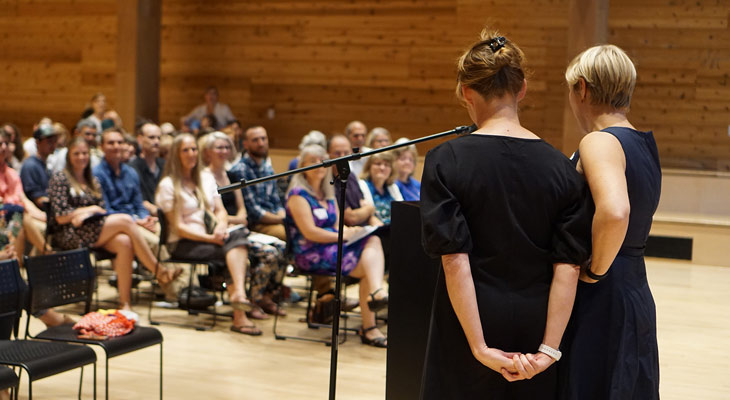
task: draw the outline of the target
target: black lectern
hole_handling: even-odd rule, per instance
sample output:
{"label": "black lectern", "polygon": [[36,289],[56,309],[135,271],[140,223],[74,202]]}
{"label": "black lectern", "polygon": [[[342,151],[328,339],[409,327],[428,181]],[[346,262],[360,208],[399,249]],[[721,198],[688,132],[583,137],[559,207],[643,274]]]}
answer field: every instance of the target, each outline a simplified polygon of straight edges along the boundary
{"label": "black lectern", "polygon": [[422,374],[429,329],[434,292],[440,267],[440,260],[428,258],[421,247],[421,230],[420,207],[418,202],[393,202],[392,206],[391,229],[391,248],[388,321],[388,344],[386,386],[386,398],[392,400],[418,400],[420,395]]}

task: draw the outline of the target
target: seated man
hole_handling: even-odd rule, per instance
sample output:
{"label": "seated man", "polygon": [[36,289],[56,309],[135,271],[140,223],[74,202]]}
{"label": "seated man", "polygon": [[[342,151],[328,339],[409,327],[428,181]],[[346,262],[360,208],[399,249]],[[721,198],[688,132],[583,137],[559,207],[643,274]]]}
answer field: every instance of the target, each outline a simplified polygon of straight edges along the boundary
{"label": "seated man", "polygon": [[140,180],[143,205],[151,215],[156,215],[157,211],[157,207],[154,203],[155,192],[164,168],[165,160],[159,157],[161,132],[160,127],[155,124],[150,122],[146,122],[140,126],[137,132],[137,141],[141,149],[140,155],[129,163],[136,171]]}
{"label": "seated man", "polygon": [[[45,213],[39,210],[46,210],[48,202],[47,190],[50,176],[46,166],[47,157],[55,151],[57,140],[57,132],[50,123],[42,123],[34,132],[33,137],[37,145],[37,151],[35,155],[29,157],[23,162],[20,172],[20,179],[24,195],[23,205],[29,216],[33,217],[26,220],[24,226],[26,237],[39,251],[44,252],[46,248],[45,244],[46,218]],[[18,242],[19,251],[23,251],[23,243]]]}
{"label": "seated man", "polygon": [[[263,183],[242,188],[243,197],[248,216],[248,225],[251,230],[274,236],[282,240],[286,240],[286,235],[283,223],[285,215],[285,211],[278,195],[276,182],[272,180]],[[252,126],[245,131],[243,143],[246,153],[242,156],[241,161],[232,167],[230,171],[232,181],[237,181],[243,178],[247,181],[275,174],[268,158],[268,139],[266,130],[261,126]]]}
{"label": "seated man", "polygon": [[[139,230],[145,241],[154,254],[158,254],[160,228],[156,217],[152,216],[144,205],[140,188],[140,180],[135,169],[122,162],[123,154],[124,137],[118,128],[110,128],[102,133],[102,149],[104,157],[98,166],[93,169],[93,173],[100,183],[107,211],[117,213],[124,213],[133,217],[138,226]],[[181,275],[171,284],[164,287],[166,300],[170,302],[176,300],[185,278]]]}
{"label": "seated man", "polygon": [[99,165],[93,169],[93,173],[100,183],[107,211],[115,213],[123,213],[131,215],[140,227],[146,228],[142,231],[148,241],[151,249],[155,249],[159,240],[158,236],[153,233],[159,231],[156,227],[157,219],[151,216],[149,212],[143,205],[139,178],[135,170],[128,165],[122,163],[124,138],[120,130],[116,128],[110,128],[102,133],[102,149],[104,156]]}
{"label": "seated man", "polygon": [[[357,176],[351,172],[348,178],[344,204],[345,210],[345,216],[344,221],[346,226],[382,225],[382,223],[375,215],[375,208],[373,204],[366,201],[359,186]],[[330,159],[334,159],[352,154],[352,148],[349,140],[345,135],[337,134],[331,137],[327,143],[327,149]],[[334,185],[335,194],[339,207],[344,203],[340,197],[340,181],[336,179]],[[333,176],[337,176],[337,171],[336,166],[333,166]]]}

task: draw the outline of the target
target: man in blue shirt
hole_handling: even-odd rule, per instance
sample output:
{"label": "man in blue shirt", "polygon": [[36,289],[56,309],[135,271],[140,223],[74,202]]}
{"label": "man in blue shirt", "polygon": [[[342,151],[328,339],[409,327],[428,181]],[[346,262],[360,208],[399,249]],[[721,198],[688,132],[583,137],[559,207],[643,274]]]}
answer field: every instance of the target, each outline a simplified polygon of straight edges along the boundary
{"label": "man in blue shirt", "polygon": [[104,157],[99,164],[93,169],[93,173],[100,183],[107,211],[117,213],[124,213],[133,216],[138,225],[154,231],[156,220],[143,205],[139,178],[136,171],[131,167],[121,162],[124,138],[121,132],[115,128],[110,128],[102,134],[102,149],[104,153]]}
{"label": "man in blue shirt", "polygon": [[50,124],[42,124],[35,130],[34,135],[37,146],[37,154],[28,158],[23,163],[20,172],[21,181],[26,196],[42,210],[49,201],[47,193],[48,185],[50,177],[47,168],[46,163],[48,156],[55,151],[57,139],[57,133]]}
{"label": "man in blue shirt", "polygon": [[[283,223],[285,212],[278,194],[276,182],[272,180],[262,183],[242,188],[243,197],[248,217],[248,225],[252,230],[273,236],[286,241],[286,236]],[[274,171],[268,158],[269,144],[266,130],[261,126],[252,126],[245,131],[243,143],[246,153],[236,165],[231,168],[230,172],[235,181],[243,178],[247,181],[266,176],[273,175]]]}

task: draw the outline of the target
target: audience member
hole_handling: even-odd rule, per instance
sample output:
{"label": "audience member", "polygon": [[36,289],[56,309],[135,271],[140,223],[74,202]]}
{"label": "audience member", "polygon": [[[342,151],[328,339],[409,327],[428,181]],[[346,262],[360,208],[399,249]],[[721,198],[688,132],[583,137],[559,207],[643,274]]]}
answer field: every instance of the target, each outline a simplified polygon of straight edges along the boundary
{"label": "audience member", "polygon": [[123,133],[124,142],[122,146],[122,152],[121,150],[122,157],[121,162],[127,164],[136,159],[137,157],[138,146],[137,141],[135,137],[127,133]]}
{"label": "audience member", "polygon": [[37,144],[37,154],[26,159],[23,163],[20,172],[21,179],[25,195],[41,209],[45,209],[48,202],[48,197],[47,193],[49,177],[49,173],[47,169],[46,162],[48,156],[54,152],[57,141],[57,134],[51,124],[43,123],[34,132],[34,138]]}
{"label": "audience member", "polygon": [[[24,141],[22,146],[25,154],[25,158],[33,156],[37,154],[37,146],[35,137],[31,137]],[[52,125],[53,121],[48,117],[42,117],[38,123],[34,124],[33,129],[33,133],[37,130],[39,126],[44,125]]]}
{"label": "audience member", "polygon": [[[358,153],[362,153],[370,149],[365,146],[367,130],[366,126],[361,121],[352,121],[345,127],[345,133],[350,141],[353,151],[357,150]],[[352,173],[359,177],[364,167],[366,161],[366,157],[350,162],[350,166]]]}
{"label": "audience member", "polygon": [[18,127],[12,123],[4,123],[0,128],[2,130],[6,132],[9,136],[8,150],[9,150],[6,161],[9,166],[17,171],[20,171],[21,163],[25,157],[25,153],[23,149],[22,136]]}
{"label": "audience member", "polygon": [[167,122],[160,124],[161,133],[163,136],[166,135],[170,135],[174,137],[177,133],[177,131],[172,123]]}
{"label": "audience member", "polygon": [[227,286],[231,303],[234,309],[232,331],[249,335],[261,335],[261,330],[247,318],[245,311],[253,310],[253,304],[248,300],[244,287],[248,257],[246,231],[240,228],[229,233],[227,213],[217,189],[215,178],[209,173],[201,173],[197,144],[195,138],[189,134],[181,134],[174,139],[162,179],[158,186],[156,200],[171,226],[170,235],[168,239],[171,255],[176,258],[199,260],[205,263],[213,261],[226,263],[232,279],[232,285]]}
{"label": "audience member", "polygon": [[140,183],[140,191],[144,208],[152,215],[156,215],[157,211],[157,207],[154,203],[154,198],[157,185],[161,178],[164,167],[165,161],[160,155],[161,129],[155,123],[148,122],[141,125],[137,131],[137,141],[141,149],[140,156],[134,159],[130,164],[136,171],[138,175]]}
{"label": "audience member", "polygon": [[367,137],[366,143],[366,147],[374,149],[385,147],[393,143],[392,141],[390,133],[386,128],[380,127],[374,127],[369,133]]}
{"label": "audience member", "polygon": [[359,181],[360,187],[367,202],[375,205],[375,216],[386,225],[390,225],[391,215],[391,202],[396,201],[403,201],[403,197],[395,183],[395,177],[393,167],[394,157],[392,153],[388,152],[384,152],[375,154],[369,157]]}
{"label": "audience member", "polygon": [[[243,197],[248,216],[249,226],[251,230],[274,236],[282,240],[287,240],[283,224],[285,213],[274,181],[268,181],[258,184],[242,188]],[[273,168],[268,160],[268,139],[266,130],[261,126],[252,126],[245,131],[243,143],[247,153],[242,157],[240,162],[232,167],[230,171],[234,181],[239,181],[243,178],[248,181],[274,174]]]}
{"label": "audience member", "polygon": [[163,134],[160,139],[160,148],[159,157],[165,159],[166,161],[170,149],[174,139],[174,136],[173,136],[169,134]]}
{"label": "audience member", "polygon": [[[329,274],[335,273],[337,258],[337,224],[338,214],[332,187],[329,183],[331,179],[331,169],[318,168],[293,176],[287,198],[287,217],[292,245],[297,266],[308,271]],[[384,266],[384,259],[379,237],[370,235],[348,245],[342,257],[342,274],[360,278],[360,304],[362,316],[362,327],[359,333],[363,343],[379,347],[387,347],[387,340],[376,326],[374,312],[387,305],[388,297],[382,289]],[[300,157],[302,167],[321,163],[326,157],[326,151],[319,145],[309,145],[302,150]],[[343,233],[344,239],[348,240],[364,228],[358,227],[345,227]]]}
{"label": "audience member", "polygon": [[[263,311],[269,314],[277,312],[277,305],[273,300],[280,292],[280,283],[283,277],[284,269],[287,264],[284,258],[285,241],[278,241],[271,245],[259,242],[249,237],[249,248],[250,257],[253,261],[251,267],[251,275],[250,296]],[[202,160],[207,166],[203,172],[212,174],[218,186],[230,185],[231,181],[225,167],[233,148],[233,144],[230,138],[222,132],[214,132],[207,135],[202,142]],[[221,199],[228,215],[228,221],[230,225],[239,225],[248,232],[245,227],[247,223],[246,212],[241,191],[235,191],[222,194]],[[256,319],[261,319],[266,316],[257,308],[250,312],[249,316]],[[279,309],[279,315],[287,315],[283,309]]]}
{"label": "audience member", "polygon": [[204,96],[205,103],[198,106],[185,116],[181,118],[181,126],[190,129],[193,121],[201,122],[205,116],[213,114],[215,120],[215,125],[210,125],[215,129],[222,129],[232,121],[236,119],[228,105],[218,102],[219,94],[217,89],[215,86],[211,86],[206,89]]}
{"label": "audience member", "polygon": [[23,224],[18,226],[19,230],[6,237],[11,238],[19,237],[17,241],[7,241],[0,237],[0,246],[14,245],[18,260],[22,263],[25,247],[25,238],[41,253],[49,249],[46,245],[44,239],[46,220],[46,214],[38,208],[25,196],[19,174],[7,164],[7,154],[11,152],[9,148],[10,138],[6,130],[0,130],[0,194],[2,215],[4,224],[0,223],[6,230],[11,228],[13,224],[22,220]]}
{"label": "audience member", "polygon": [[[415,170],[418,157],[417,149],[415,145],[410,145],[405,147],[399,148],[394,150],[395,160],[394,165],[396,178],[395,182],[405,201],[420,201],[420,182],[413,177]],[[397,144],[409,141],[405,138],[402,138],[395,142]]]}
{"label": "audience member", "polygon": [[[375,205],[365,200],[359,185],[357,176],[351,172],[348,178],[344,203],[345,211],[345,216],[344,221],[346,225],[351,226],[374,225],[382,225],[382,222],[375,217]],[[341,134],[336,134],[330,138],[327,145],[327,149],[330,159],[334,159],[352,154],[352,150],[349,139],[345,136]],[[343,207],[343,201],[340,197],[340,182],[337,178],[334,182],[334,191],[338,202],[338,206]],[[333,174],[337,174],[336,166],[333,166]]]}
{"label": "audience member", "polygon": [[104,114],[107,110],[106,98],[104,94],[100,92],[96,92],[92,97],[90,101],[90,106],[93,110],[92,114],[86,117],[94,123],[97,133],[103,132],[102,123],[103,118],[104,120]]}
{"label": "audience member", "polygon": [[135,256],[150,271],[157,271],[157,279],[161,285],[169,284],[181,271],[158,267],[156,259],[140,234],[133,219],[128,215],[120,213],[111,213],[107,208],[99,181],[92,175],[89,159],[89,149],[84,137],[75,137],[68,147],[66,166],[63,171],[54,173],[50,182],[51,204],[52,214],[56,218],[50,220],[51,224],[48,228],[53,232],[52,242],[55,247],[65,250],[83,247],[103,248],[117,255],[111,262],[118,276],[117,286],[120,298],[120,309],[130,309],[130,293],[132,281],[132,263]]}
{"label": "audience member", "polygon": [[[316,130],[312,130],[301,139],[299,146],[300,151],[306,146],[315,144],[320,146],[326,148],[327,143],[327,139],[325,135],[321,132]],[[298,168],[299,159],[299,155],[290,161],[288,169],[291,170]]]}

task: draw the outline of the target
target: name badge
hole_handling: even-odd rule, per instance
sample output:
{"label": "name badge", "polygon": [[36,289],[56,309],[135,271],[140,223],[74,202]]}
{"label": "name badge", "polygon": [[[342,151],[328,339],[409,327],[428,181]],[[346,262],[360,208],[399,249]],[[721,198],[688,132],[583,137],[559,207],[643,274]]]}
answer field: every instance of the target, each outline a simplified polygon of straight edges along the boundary
{"label": "name badge", "polygon": [[322,208],[317,208],[313,210],[313,214],[316,218],[321,220],[329,218],[328,217],[328,215],[326,209]]}

